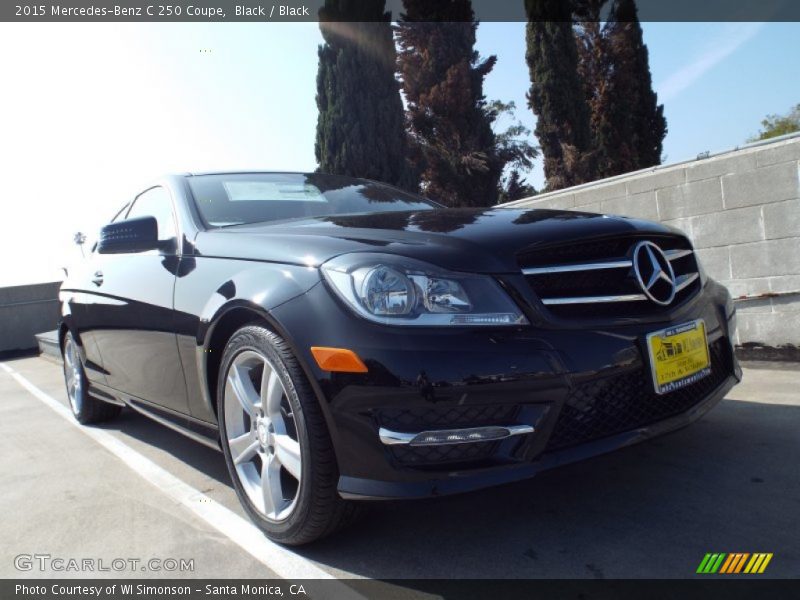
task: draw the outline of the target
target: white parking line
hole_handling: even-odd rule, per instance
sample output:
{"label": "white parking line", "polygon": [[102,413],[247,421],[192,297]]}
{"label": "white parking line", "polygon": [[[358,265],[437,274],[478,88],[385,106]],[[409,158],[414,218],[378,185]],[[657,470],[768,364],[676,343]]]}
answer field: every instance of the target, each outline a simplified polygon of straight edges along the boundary
{"label": "white parking line", "polygon": [[[271,541],[253,524],[176,477],[112,435],[105,430],[81,426],[74,418],[70,410],[57,400],[41,390],[6,364],[0,362],[0,367],[9,374],[26,390],[77,429],[108,450],[135,472],[165,494],[224,535],[267,567],[282,579],[297,580],[320,579],[334,579],[334,577],[305,558]],[[326,582],[317,595],[303,582],[309,595],[319,597],[364,600],[363,596],[341,582]]]}

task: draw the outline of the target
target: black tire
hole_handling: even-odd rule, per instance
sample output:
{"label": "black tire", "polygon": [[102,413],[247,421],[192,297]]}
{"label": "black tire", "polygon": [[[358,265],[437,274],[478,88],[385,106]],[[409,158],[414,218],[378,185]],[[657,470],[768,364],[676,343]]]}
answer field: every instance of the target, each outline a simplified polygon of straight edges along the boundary
{"label": "black tire", "polygon": [[[357,513],[356,504],[344,500],[338,495],[337,486],[339,474],[332,442],[317,399],[296,359],[285,341],[273,332],[261,326],[249,325],[237,330],[227,343],[221,362],[217,392],[217,405],[221,442],[227,466],[238,497],[252,521],[273,541],[289,545],[300,545],[312,542],[331,534],[353,521]],[[302,471],[290,514],[284,520],[270,520],[261,512],[248,495],[236,470],[228,440],[228,427],[226,421],[226,378],[235,359],[245,354],[257,353],[268,360],[283,387],[282,401],[288,401],[291,409],[291,417],[302,459]]]}
{"label": "black tire", "polygon": [[65,381],[70,408],[77,421],[85,425],[107,421],[116,417],[121,413],[121,407],[91,397],[88,393],[89,386],[81,359],[76,340],[71,332],[67,332],[62,345],[62,359]]}

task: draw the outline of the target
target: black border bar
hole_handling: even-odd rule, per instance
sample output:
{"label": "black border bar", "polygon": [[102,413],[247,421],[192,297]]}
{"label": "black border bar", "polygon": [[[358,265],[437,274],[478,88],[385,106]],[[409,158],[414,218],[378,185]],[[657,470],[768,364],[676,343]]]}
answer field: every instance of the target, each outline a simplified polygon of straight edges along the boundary
{"label": "black border bar", "polygon": [[[324,0],[111,0],[1,0],[0,5],[0,21],[5,22],[317,22]],[[750,22],[800,22],[800,0],[637,0],[639,21],[649,22]],[[471,0],[476,20],[487,22],[519,22],[527,20],[526,3],[536,4],[536,13],[542,21],[563,19],[563,8],[557,5],[564,0]],[[403,0],[386,0],[386,9],[395,21],[403,12]]]}
{"label": "black border bar", "polygon": [[[0,582],[0,597],[5,600],[29,598],[39,600],[130,600],[163,600],[169,598],[188,600],[208,599],[267,600],[273,598],[305,600],[332,600],[362,596],[366,600],[433,600],[437,598],[460,600],[527,600],[536,599],[559,600],[621,600],[646,598],[650,600],[712,600],[787,599],[800,597],[800,580],[765,579],[760,576],[724,576],[711,575],[682,580],[639,579],[635,580],[525,580],[450,580],[438,579],[392,580],[349,579],[341,580],[314,580],[170,579],[151,580],[145,579],[5,579]],[[268,594],[247,592],[248,585],[250,589],[268,586],[273,591]],[[150,591],[139,593],[139,586],[148,586]]]}

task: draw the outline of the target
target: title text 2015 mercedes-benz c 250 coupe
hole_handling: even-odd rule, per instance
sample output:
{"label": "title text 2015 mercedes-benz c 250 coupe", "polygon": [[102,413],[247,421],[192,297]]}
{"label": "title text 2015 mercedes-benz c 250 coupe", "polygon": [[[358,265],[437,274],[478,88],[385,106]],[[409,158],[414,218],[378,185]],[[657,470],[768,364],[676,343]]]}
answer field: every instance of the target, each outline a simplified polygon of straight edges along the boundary
{"label": "title text 2015 mercedes-benz c 250 coupe", "polygon": [[689,241],[680,231],[642,220],[577,212],[507,208],[445,209],[428,200],[376,182],[315,173],[218,173],[166,177],[141,193],[104,227],[93,254],[62,284],[60,334],[69,399],[76,418],[84,424],[112,418],[126,405],[199,441],[222,449],[237,494],[250,517],[271,539],[290,544],[307,543],[333,531],[352,519],[357,500],[423,497],[467,491],[530,477],[543,469],[606,452],[684,426],[711,409],[742,376],[731,345],[736,313],[727,290],[706,277]]}

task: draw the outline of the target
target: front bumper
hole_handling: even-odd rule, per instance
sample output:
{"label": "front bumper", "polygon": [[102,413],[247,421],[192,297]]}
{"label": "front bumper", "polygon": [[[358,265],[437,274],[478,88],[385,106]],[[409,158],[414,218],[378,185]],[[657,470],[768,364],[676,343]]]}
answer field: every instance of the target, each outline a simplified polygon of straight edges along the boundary
{"label": "front bumper", "polygon": [[[617,449],[683,427],[709,411],[742,377],[730,342],[734,317],[729,295],[723,287],[711,282],[670,321],[570,329],[538,327],[496,329],[420,330],[377,326],[359,319],[337,301],[322,283],[273,312],[304,365],[320,400],[336,453],[340,473],[339,492],[344,497],[356,499],[416,498],[462,492],[528,478],[541,471]],[[658,397],[652,388],[644,343],[646,333],[696,318],[705,319],[712,358],[712,374],[687,388]],[[534,432],[491,441],[435,446],[394,445],[381,440],[380,431],[416,433],[421,431],[466,428],[488,428],[507,425],[532,425]],[[319,370],[307,350],[312,346],[349,347],[360,356],[370,371],[364,374],[330,373]]]}

